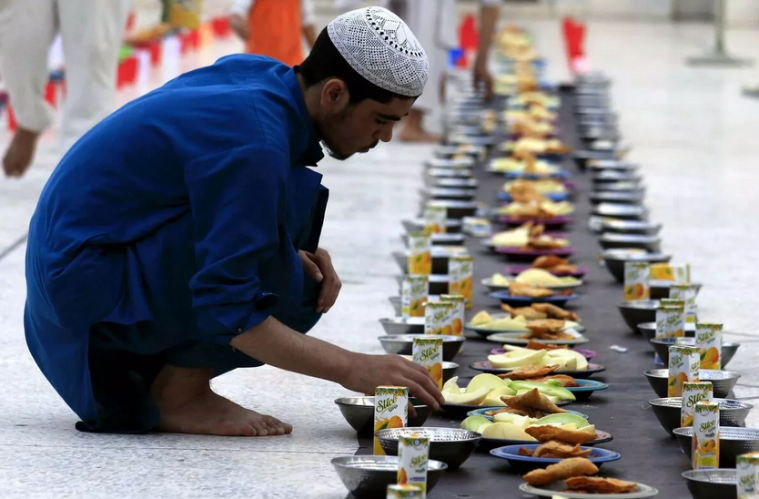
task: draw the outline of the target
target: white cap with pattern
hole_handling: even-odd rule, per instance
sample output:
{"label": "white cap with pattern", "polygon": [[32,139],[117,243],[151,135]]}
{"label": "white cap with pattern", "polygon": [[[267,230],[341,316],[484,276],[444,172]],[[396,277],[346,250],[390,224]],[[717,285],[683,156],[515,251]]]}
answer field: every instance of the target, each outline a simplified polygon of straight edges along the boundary
{"label": "white cap with pattern", "polygon": [[405,96],[416,97],[421,95],[428,78],[429,66],[427,55],[405,22],[393,13],[383,7],[369,7],[351,11],[336,18],[328,26],[328,33],[332,42],[343,57],[354,70],[367,80],[381,88]]}

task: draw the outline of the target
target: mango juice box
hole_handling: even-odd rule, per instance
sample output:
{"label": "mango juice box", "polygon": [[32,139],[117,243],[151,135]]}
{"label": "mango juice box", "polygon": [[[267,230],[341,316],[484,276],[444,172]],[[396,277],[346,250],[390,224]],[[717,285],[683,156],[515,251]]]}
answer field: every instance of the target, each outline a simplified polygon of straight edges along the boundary
{"label": "mango juice box", "polygon": [[670,281],[685,284],[690,283],[690,264],[679,264],[659,263],[659,264],[650,264],[650,279],[655,280]]}
{"label": "mango juice box", "polygon": [[465,297],[466,301],[466,308],[471,308],[473,297],[473,259],[471,255],[452,255],[449,260],[449,275],[450,279],[449,286],[449,294],[456,295],[461,295]]}
{"label": "mango juice box", "polygon": [[426,232],[412,232],[407,235],[408,241],[408,248],[407,259],[408,273],[414,275],[428,275],[432,273],[431,236]]}
{"label": "mango juice box", "polygon": [[669,347],[669,364],[668,393],[667,397],[682,397],[683,385],[686,382],[699,382],[700,358],[698,347],[694,347],[682,345],[673,345]]}
{"label": "mango juice box", "polygon": [[[656,311],[656,338],[675,338],[684,337],[684,307],[678,306],[660,305]],[[657,353],[654,354],[654,364],[662,366],[664,365],[663,361]]]}
{"label": "mango juice box", "polygon": [[697,285],[685,284],[673,284],[670,288],[670,294],[669,292],[670,299],[684,300],[685,304],[686,323],[694,323],[697,321],[696,304],[696,298],[698,290]]}
{"label": "mango juice box", "polygon": [[711,401],[713,398],[713,386],[711,382],[685,382],[683,385],[682,402],[681,417],[681,427],[688,427],[693,426],[695,407],[698,402],[705,401]]}
{"label": "mango juice box", "polygon": [[428,302],[425,308],[425,327],[424,334],[447,335],[452,335],[453,314],[454,304],[450,302],[440,301],[438,302]]}
{"label": "mango juice box", "polygon": [[427,204],[423,210],[424,228],[425,231],[431,233],[446,233],[447,209],[443,206],[438,206]]}
{"label": "mango juice box", "polygon": [[442,338],[436,337],[429,338],[419,337],[413,337],[413,343],[412,356],[413,362],[425,367],[438,384],[438,388],[442,389],[443,383],[442,379],[443,377],[442,367],[443,357],[443,342]]}
{"label": "mango juice box", "polygon": [[696,323],[696,346],[699,348],[701,361],[701,369],[721,370],[722,331],[723,325],[716,323]]}
{"label": "mango juice box", "polygon": [[401,315],[404,317],[424,317],[425,313],[425,305],[428,299],[428,283],[429,279],[427,275],[421,275],[413,276],[407,275],[404,279],[401,290]]}
{"label": "mango juice box", "polygon": [[463,326],[465,318],[465,308],[466,300],[464,296],[460,295],[441,295],[439,300],[453,304],[452,317],[452,335],[457,336],[463,336]]}
{"label": "mango juice box", "polygon": [[703,401],[696,404],[693,425],[693,446],[692,457],[693,469],[719,469],[720,434],[720,420],[719,403],[712,401]]}
{"label": "mango juice box", "polygon": [[[402,428],[407,426],[408,414],[408,388],[404,387],[388,386],[379,386],[375,390],[374,431],[376,432],[385,429]],[[374,455],[386,455],[380,444],[378,439],[375,435],[373,445]]]}
{"label": "mango juice box", "polygon": [[736,456],[736,473],[737,499],[756,499],[759,494],[757,492],[757,480],[759,476],[759,453],[753,452]]}
{"label": "mango juice box", "polygon": [[626,261],[624,273],[624,297],[625,301],[642,300],[646,300],[650,299],[649,270],[649,264],[645,262]]}
{"label": "mango juice box", "polygon": [[418,486],[426,493],[427,472],[429,457],[429,438],[413,433],[406,436],[400,436],[398,444],[398,456],[399,466],[397,474],[397,478],[398,484],[404,485],[408,484]]}
{"label": "mango juice box", "polygon": [[387,492],[386,499],[424,499],[424,492],[419,486],[407,484],[405,485],[389,485],[387,488]]}

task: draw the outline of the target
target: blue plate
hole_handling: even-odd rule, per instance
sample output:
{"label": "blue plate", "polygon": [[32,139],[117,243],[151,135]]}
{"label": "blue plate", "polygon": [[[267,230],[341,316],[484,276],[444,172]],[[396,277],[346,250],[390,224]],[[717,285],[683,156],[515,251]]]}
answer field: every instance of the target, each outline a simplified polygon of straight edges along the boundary
{"label": "blue plate", "polygon": [[[503,407],[487,407],[480,409],[474,410],[467,413],[467,417],[475,416],[479,416],[491,420],[494,418],[485,414],[486,412],[505,408]],[[587,420],[589,416],[585,414],[579,412],[567,410],[566,412],[569,413],[574,414],[583,418]]]}
{"label": "blue plate", "polygon": [[[555,202],[567,201],[568,197],[566,193],[549,193],[544,196]],[[504,191],[498,193],[498,199],[504,201],[509,202],[513,200],[510,194]]]}
{"label": "blue plate", "polygon": [[[507,460],[513,468],[521,472],[534,469],[547,467],[547,466],[562,461],[562,458],[536,458],[524,456],[518,454],[521,448],[535,450],[540,444],[528,444],[526,445],[511,445],[493,449],[490,452],[491,455]],[[582,446],[583,450],[591,449],[588,459],[600,468],[602,464],[616,461],[621,459],[621,455],[616,452],[601,448]]]}
{"label": "blue plate", "polygon": [[610,387],[608,384],[599,381],[587,379],[574,379],[581,386],[577,387],[571,387],[565,388],[575,395],[577,401],[582,401],[586,400],[596,391],[604,390]]}
{"label": "blue plate", "polygon": [[579,298],[579,295],[575,293],[565,296],[555,296],[543,298],[537,298],[517,296],[512,296],[507,290],[495,291],[497,292],[490,293],[490,297],[510,306],[517,307],[528,306],[533,303],[550,303],[562,307],[569,301],[575,300]]}
{"label": "blue plate", "polygon": [[560,170],[556,172],[548,175],[544,175],[528,174],[517,172],[505,172],[504,175],[507,179],[519,179],[538,180],[546,178],[563,179],[565,180],[571,177],[570,173],[564,170]]}

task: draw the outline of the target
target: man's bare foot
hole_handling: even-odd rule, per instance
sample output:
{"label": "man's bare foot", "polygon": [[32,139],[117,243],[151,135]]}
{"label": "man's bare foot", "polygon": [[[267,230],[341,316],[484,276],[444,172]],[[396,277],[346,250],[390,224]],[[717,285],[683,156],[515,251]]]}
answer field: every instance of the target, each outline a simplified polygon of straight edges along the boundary
{"label": "man's bare foot", "polygon": [[441,138],[439,135],[428,133],[423,126],[423,119],[424,113],[416,109],[412,109],[404,120],[402,125],[403,127],[399,134],[399,140],[406,142],[439,142]]}
{"label": "man's bare foot", "polygon": [[193,369],[165,366],[159,374],[151,387],[151,393],[159,408],[161,417],[157,430],[166,432],[231,436],[268,436],[288,434],[292,432],[292,426],[281,422],[275,418],[249,410],[213,392],[210,387],[211,370]]}
{"label": "man's bare foot", "polygon": [[3,168],[7,177],[19,177],[23,176],[30,166],[33,160],[37,143],[40,133],[24,129],[19,127],[16,132],[7,150],[3,160]]}

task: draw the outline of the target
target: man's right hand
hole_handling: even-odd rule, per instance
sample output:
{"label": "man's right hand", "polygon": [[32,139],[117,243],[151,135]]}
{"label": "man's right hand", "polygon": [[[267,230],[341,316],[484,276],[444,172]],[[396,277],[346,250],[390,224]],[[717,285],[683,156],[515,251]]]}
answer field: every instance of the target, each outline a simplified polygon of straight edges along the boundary
{"label": "man's right hand", "polygon": [[230,26],[235,33],[243,40],[247,41],[250,35],[249,25],[246,18],[239,14],[231,14],[229,17]]}
{"label": "man's right hand", "polygon": [[376,386],[401,386],[409,388],[409,395],[416,398],[436,411],[445,400],[436,382],[425,367],[421,366],[396,355],[374,355],[354,354],[352,361],[345,380],[341,383],[345,388],[362,393],[374,393]]}

